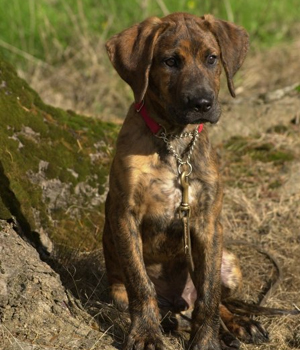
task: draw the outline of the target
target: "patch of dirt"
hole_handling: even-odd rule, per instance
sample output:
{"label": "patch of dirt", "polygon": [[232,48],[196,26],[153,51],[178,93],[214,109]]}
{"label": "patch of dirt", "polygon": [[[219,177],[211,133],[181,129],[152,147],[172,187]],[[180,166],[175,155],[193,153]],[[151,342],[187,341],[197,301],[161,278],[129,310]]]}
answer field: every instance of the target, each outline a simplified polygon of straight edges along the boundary
{"label": "patch of dirt", "polygon": [[0,250],[1,254],[0,267],[0,349],[5,350],[33,349],[37,350],[72,349],[116,349],[111,345],[111,340],[99,327],[92,317],[76,305],[76,300],[63,287],[59,276],[45,263],[41,261],[39,256],[35,249],[18,236],[11,226],[0,220]]}

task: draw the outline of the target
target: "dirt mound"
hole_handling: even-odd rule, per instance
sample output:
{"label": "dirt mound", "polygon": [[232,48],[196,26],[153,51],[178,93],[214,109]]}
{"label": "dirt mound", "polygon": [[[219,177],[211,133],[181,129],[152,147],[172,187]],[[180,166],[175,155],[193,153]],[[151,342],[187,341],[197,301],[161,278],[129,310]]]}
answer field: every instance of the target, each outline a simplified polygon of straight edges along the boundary
{"label": "dirt mound", "polygon": [[111,344],[111,340],[103,333],[89,315],[76,306],[75,300],[63,287],[59,276],[45,263],[41,261],[39,256],[35,249],[18,236],[11,226],[0,220],[0,237],[1,257],[0,264],[1,268],[0,283],[1,288],[0,293],[0,349],[5,350],[28,349],[84,349],[116,349]]}

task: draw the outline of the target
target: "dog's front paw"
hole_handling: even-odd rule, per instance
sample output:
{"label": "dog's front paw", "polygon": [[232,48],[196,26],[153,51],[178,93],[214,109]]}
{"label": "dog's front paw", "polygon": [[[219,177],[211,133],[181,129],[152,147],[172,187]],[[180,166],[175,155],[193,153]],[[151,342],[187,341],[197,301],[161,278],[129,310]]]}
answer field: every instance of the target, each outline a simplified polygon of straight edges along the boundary
{"label": "dog's front paw", "polygon": [[226,330],[221,327],[220,334],[220,341],[222,350],[235,350],[240,349],[240,345],[241,345],[240,341],[232,334]]}
{"label": "dog's front paw", "polygon": [[190,345],[188,348],[188,349],[193,350],[221,350],[221,348],[220,344],[218,340],[211,340],[209,341],[200,341],[196,343],[194,342],[190,343]]}
{"label": "dog's front paw", "polygon": [[163,350],[164,347],[162,339],[162,335],[159,326],[151,326],[146,324],[142,325],[132,326],[131,330],[129,334],[123,350]]}
{"label": "dog's front paw", "polygon": [[208,323],[206,318],[206,322],[194,322],[192,325],[192,331],[190,337],[189,345],[188,349],[195,350],[222,350],[219,338],[218,318],[208,320],[211,321]]}
{"label": "dog's front paw", "polygon": [[188,348],[192,350],[221,350],[221,345],[219,340],[218,333],[217,334],[210,328],[202,326],[201,328],[201,325],[195,333],[195,331],[191,333],[190,342],[189,341],[189,346]]}

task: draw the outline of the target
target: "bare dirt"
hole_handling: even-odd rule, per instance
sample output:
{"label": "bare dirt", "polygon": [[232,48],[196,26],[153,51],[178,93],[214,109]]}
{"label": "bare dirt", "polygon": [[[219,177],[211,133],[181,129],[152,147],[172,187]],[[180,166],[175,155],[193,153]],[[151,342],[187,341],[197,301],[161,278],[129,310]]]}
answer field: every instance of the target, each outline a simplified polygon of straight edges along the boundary
{"label": "bare dirt", "polygon": [[1,249],[0,274],[0,315],[1,319],[0,328],[0,349],[4,350],[37,349],[100,349],[97,345],[101,341],[101,349],[108,349],[112,348],[110,339],[101,332],[93,320],[78,307],[72,295],[68,294],[62,285],[59,275],[52,270],[49,265],[41,261],[35,249],[18,236],[10,225],[1,220],[0,245]]}
{"label": "bare dirt", "polygon": [[[237,98],[233,101],[224,87],[222,91],[223,115],[219,124],[210,130],[212,140],[220,155],[225,187],[223,218],[226,245],[239,256],[244,276],[244,285],[239,297],[250,302],[260,302],[271,285],[280,277],[280,282],[265,302],[265,306],[295,309],[300,307],[300,183],[300,93],[295,90],[295,86],[300,84],[299,66],[300,58],[300,40],[262,52],[250,54],[236,80]],[[1,255],[1,273],[3,277],[1,299],[0,349],[6,350],[19,349],[105,349],[120,348],[128,328],[128,316],[117,312],[107,301],[107,293],[101,251],[58,257],[60,264],[54,266],[59,276],[47,265],[41,262],[35,251],[17,236],[10,228],[2,224],[1,243],[6,255]],[[270,333],[270,342],[262,345],[243,344],[241,349],[300,349],[300,316],[259,317]],[[113,92],[114,102],[112,107],[106,104],[103,118],[108,115],[117,119],[125,103],[124,96],[118,100],[119,93]],[[185,335],[165,335],[167,349],[182,349],[185,343]],[[8,291],[13,282],[17,286],[14,293]],[[8,256],[16,256],[15,262],[8,263]],[[29,249],[30,255],[22,256],[25,249]],[[48,276],[47,283],[42,281],[42,276]],[[115,82],[106,88],[114,87],[118,86]],[[261,250],[267,251],[269,255],[263,254]],[[278,262],[279,272],[274,264]],[[6,239],[13,236],[12,241]]]}

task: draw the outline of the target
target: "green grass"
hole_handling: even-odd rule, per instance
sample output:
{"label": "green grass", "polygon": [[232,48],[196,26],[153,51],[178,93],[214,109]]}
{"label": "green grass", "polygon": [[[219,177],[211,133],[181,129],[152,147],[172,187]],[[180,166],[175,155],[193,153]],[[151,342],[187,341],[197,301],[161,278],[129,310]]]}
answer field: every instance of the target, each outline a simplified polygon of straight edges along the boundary
{"label": "green grass", "polygon": [[200,15],[209,12],[220,18],[231,20],[245,27],[250,33],[253,41],[259,46],[270,45],[289,38],[291,25],[299,20],[299,14],[296,10],[299,5],[299,0],[253,0],[249,1],[241,0],[158,0],[154,1],[122,0],[66,0],[62,1],[54,0],[1,0],[0,25],[0,53],[14,63],[20,63],[20,58],[32,60],[37,59],[52,64],[57,60],[61,61],[60,49],[74,45],[79,35],[104,39],[130,25],[152,15],[160,16],[175,11],[185,11]]}

